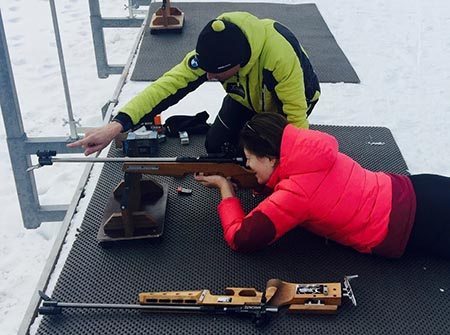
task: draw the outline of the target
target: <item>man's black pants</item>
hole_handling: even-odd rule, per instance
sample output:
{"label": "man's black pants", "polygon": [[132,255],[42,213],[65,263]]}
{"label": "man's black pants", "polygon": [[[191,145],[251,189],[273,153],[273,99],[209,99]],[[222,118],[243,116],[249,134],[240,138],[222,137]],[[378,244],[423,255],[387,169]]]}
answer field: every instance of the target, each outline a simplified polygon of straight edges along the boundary
{"label": "man's black pants", "polygon": [[[223,101],[222,106],[213,124],[207,133],[205,146],[208,153],[222,153],[225,148],[231,148],[237,150],[239,143],[239,135],[241,130],[247,121],[251,119],[256,113],[253,111],[247,108],[233,99],[228,95],[226,95]],[[317,101],[313,101],[308,107],[307,115],[309,116]]]}

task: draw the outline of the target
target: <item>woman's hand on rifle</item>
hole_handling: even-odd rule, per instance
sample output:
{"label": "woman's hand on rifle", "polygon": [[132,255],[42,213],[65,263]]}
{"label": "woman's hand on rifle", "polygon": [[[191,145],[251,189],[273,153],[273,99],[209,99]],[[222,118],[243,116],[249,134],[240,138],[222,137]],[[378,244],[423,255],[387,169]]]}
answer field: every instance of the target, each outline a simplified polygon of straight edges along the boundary
{"label": "woman's hand on rifle", "polygon": [[194,173],[194,179],[203,185],[210,188],[217,188],[220,190],[222,199],[231,197],[235,197],[235,185],[228,179],[222,176],[218,175],[207,175],[207,176],[202,173]]}

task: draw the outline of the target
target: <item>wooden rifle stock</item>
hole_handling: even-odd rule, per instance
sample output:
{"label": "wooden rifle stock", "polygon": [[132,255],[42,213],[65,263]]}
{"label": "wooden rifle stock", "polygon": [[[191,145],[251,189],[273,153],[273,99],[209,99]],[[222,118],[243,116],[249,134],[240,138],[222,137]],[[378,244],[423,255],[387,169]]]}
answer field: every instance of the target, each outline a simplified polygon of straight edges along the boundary
{"label": "wooden rifle stock", "polygon": [[305,284],[291,283],[276,279],[268,280],[265,292],[260,292],[253,288],[240,288],[234,287],[226,288],[224,295],[212,295],[209,290],[154,292],[139,293],[139,304],[113,304],[60,302],[51,298],[39,290],[39,294],[43,302],[38,310],[40,314],[46,315],[60,314],[64,308],[124,309],[135,309],[148,312],[172,312],[222,314],[237,314],[251,316],[257,326],[263,325],[269,321],[269,314],[277,313],[284,305],[291,312],[326,313],[335,313],[341,303],[342,296],[347,296],[356,307],[356,301],[349,280],[358,276],[344,276],[344,288],[339,282],[331,283],[313,283]]}
{"label": "wooden rifle stock", "polygon": [[214,160],[202,160],[202,157],[189,159],[189,157],[181,157],[172,162],[131,162],[125,162],[123,165],[123,172],[179,177],[182,177],[188,174],[199,173],[203,173],[206,175],[220,175],[226,178],[230,178],[232,182],[236,183],[241,188],[256,188],[258,185],[254,172],[246,168],[237,161],[232,161],[228,159],[212,161]]}
{"label": "wooden rifle stock", "polygon": [[[148,292],[139,294],[139,301],[141,305],[145,305],[210,306],[258,306],[263,304],[277,309],[286,306],[290,312],[325,313],[335,313],[341,304],[341,300],[344,290],[344,295],[354,297],[348,280],[353,277],[345,277],[343,289],[340,282],[329,283],[313,283],[307,284],[291,283],[276,279],[268,280],[265,292],[260,292],[253,288],[238,288],[234,287],[226,288],[223,295],[212,295],[209,290],[189,291],[159,292]],[[356,306],[356,299],[354,303]]]}

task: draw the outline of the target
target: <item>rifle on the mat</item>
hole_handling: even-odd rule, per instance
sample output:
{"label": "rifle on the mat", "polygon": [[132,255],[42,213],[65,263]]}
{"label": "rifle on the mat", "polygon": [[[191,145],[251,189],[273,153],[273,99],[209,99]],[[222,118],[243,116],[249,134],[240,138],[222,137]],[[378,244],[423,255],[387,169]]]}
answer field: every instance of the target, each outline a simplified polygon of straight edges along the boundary
{"label": "rifle on the mat", "polygon": [[250,316],[255,324],[259,326],[266,324],[269,320],[270,314],[274,314],[285,308],[291,312],[321,313],[326,314],[335,313],[340,305],[342,296],[347,296],[356,307],[356,300],[349,280],[358,276],[344,276],[343,288],[340,282],[326,283],[313,283],[303,284],[291,283],[276,279],[268,280],[265,292],[260,292],[253,288],[243,288],[231,287],[226,289],[224,295],[212,295],[209,290],[162,292],[148,292],[139,294],[139,304],[110,304],[88,303],[74,303],[60,302],[49,297],[40,290],[39,295],[44,301],[37,311],[41,314],[48,315],[60,314],[64,308],[117,309],[135,309],[147,312],[184,312],[191,313],[224,314]]}
{"label": "rifle on the mat", "polygon": [[176,157],[122,157],[124,158],[112,157],[101,158],[95,157],[68,157],[62,158],[56,157],[56,151],[43,150],[45,151],[37,151],[38,160],[38,164],[32,166],[26,171],[31,171],[40,167],[60,162],[79,162],[108,163],[112,162],[119,163],[123,163],[123,172],[167,176],[182,177],[188,174],[200,172],[209,175],[221,175],[230,179],[242,188],[253,188],[258,186],[254,172],[246,168],[244,159],[241,157],[229,157],[224,154],[210,155],[194,157],[186,157],[182,156]]}

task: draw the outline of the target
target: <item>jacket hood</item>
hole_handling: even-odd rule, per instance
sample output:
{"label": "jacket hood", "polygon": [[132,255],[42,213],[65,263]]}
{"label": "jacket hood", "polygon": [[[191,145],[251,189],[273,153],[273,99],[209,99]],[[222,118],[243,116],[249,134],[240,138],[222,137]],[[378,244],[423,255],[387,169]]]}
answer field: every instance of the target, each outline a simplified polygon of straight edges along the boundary
{"label": "jacket hood", "polygon": [[265,37],[265,30],[263,22],[255,16],[249,13],[245,12],[231,12],[227,13],[224,13],[217,18],[220,19],[231,22],[237,25],[242,31],[246,37],[250,46],[251,52],[250,58],[246,65],[241,68],[240,72],[242,75],[246,75],[254,65],[257,61],[260,55],[264,45]]}
{"label": "jacket hood", "polygon": [[323,132],[305,129],[299,129],[292,125],[287,125],[284,131],[281,146],[279,170],[279,177],[282,179],[292,175],[311,173],[329,169],[336,162],[338,151],[338,145],[337,141],[334,137]]}

